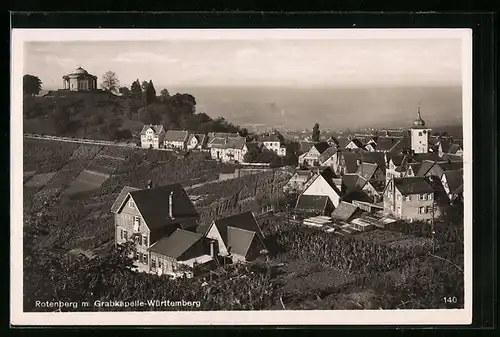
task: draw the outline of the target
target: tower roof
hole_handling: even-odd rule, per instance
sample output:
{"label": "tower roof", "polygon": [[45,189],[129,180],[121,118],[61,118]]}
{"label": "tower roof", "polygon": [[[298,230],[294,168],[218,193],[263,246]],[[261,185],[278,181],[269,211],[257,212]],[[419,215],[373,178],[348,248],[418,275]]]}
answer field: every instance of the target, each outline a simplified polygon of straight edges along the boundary
{"label": "tower roof", "polygon": [[86,74],[84,75],[88,74],[88,72],[80,66],[72,73],[75,74]]}
{"label": "tower roof", "polygon": [[413,123],[414,128],[424,128],[425,126],[425,122],[421,117],[420,111],[420,107],[418,107],[417,114],[417,118]]}

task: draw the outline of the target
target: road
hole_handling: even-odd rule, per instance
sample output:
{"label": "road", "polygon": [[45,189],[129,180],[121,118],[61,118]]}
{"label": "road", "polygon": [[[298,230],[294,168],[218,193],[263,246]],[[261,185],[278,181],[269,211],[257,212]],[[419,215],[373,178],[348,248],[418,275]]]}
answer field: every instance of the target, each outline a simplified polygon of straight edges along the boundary
{"label": "road", "polygon": [[29,134],[25,133],[23,136],[26,138],[37,139],[49,140],[66,142],[86,144],[115,146],[122,147],[137,148],[137,144],[133,143],[115,142],[109,141],[80,138],[63,137],[55,136],[44,135],[34,134]]}

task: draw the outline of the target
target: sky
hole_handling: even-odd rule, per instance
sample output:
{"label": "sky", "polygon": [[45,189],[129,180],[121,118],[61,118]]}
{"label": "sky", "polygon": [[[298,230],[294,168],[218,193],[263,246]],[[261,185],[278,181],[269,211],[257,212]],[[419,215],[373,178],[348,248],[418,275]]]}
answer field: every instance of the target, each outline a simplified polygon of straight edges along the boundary
{"label": "sky", "polygon": [[457,39],[375,39],[351,40],[347,39],[313,40],[302,39],[290,40],[211,40],[114,41],[26,42],[24,56],[24,73],[38,76],[42,81],[45,89],[62,88],[62,76],[81,66],[101,80],[103,74],[110,70],[116,73],[122,86],[129,87],[135,79],[153,81],[157,90],[174,87],[234,87],[257,86],[304,87],[383,87],[416,86],[460,86],[462,77],[461,70],[461,41]]}

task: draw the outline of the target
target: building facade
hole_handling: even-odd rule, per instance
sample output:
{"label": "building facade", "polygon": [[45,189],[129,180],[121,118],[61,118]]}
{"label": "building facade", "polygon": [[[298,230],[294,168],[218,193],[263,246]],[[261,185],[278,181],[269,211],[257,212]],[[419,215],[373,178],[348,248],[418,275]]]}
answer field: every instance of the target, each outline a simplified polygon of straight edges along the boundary
{"label": "building facade", "polygon": [[429,153],[429,137],[431,129],[430,129],[425,126],[425,121],[421,118],[420,111],[419,107],[418,112],[418,118],[413,122],[413,126],[410,130],[411,142],[411,148],[414,153]]}
{"label": "building facade", "polygon": [[78,91],[88,91],[97,89],[97,76],[92,75],[88,73],[84,68],[78,67],[75,71],[62,77],[63,79],[63,90]]}

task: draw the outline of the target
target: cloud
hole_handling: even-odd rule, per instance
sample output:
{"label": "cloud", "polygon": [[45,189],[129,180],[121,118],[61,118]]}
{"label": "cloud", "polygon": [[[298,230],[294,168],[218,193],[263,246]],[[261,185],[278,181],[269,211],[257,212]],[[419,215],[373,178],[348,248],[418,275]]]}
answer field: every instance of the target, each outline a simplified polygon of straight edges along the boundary
{"label": "cloud", "polygon": [[168,64],[175,63],[179,61],[179,59],[170,57],[166,55],[157,54],[153,53],[145,52],[126,52],[117,55],[113,60],[114,62],[135,63],[155,63]]}

